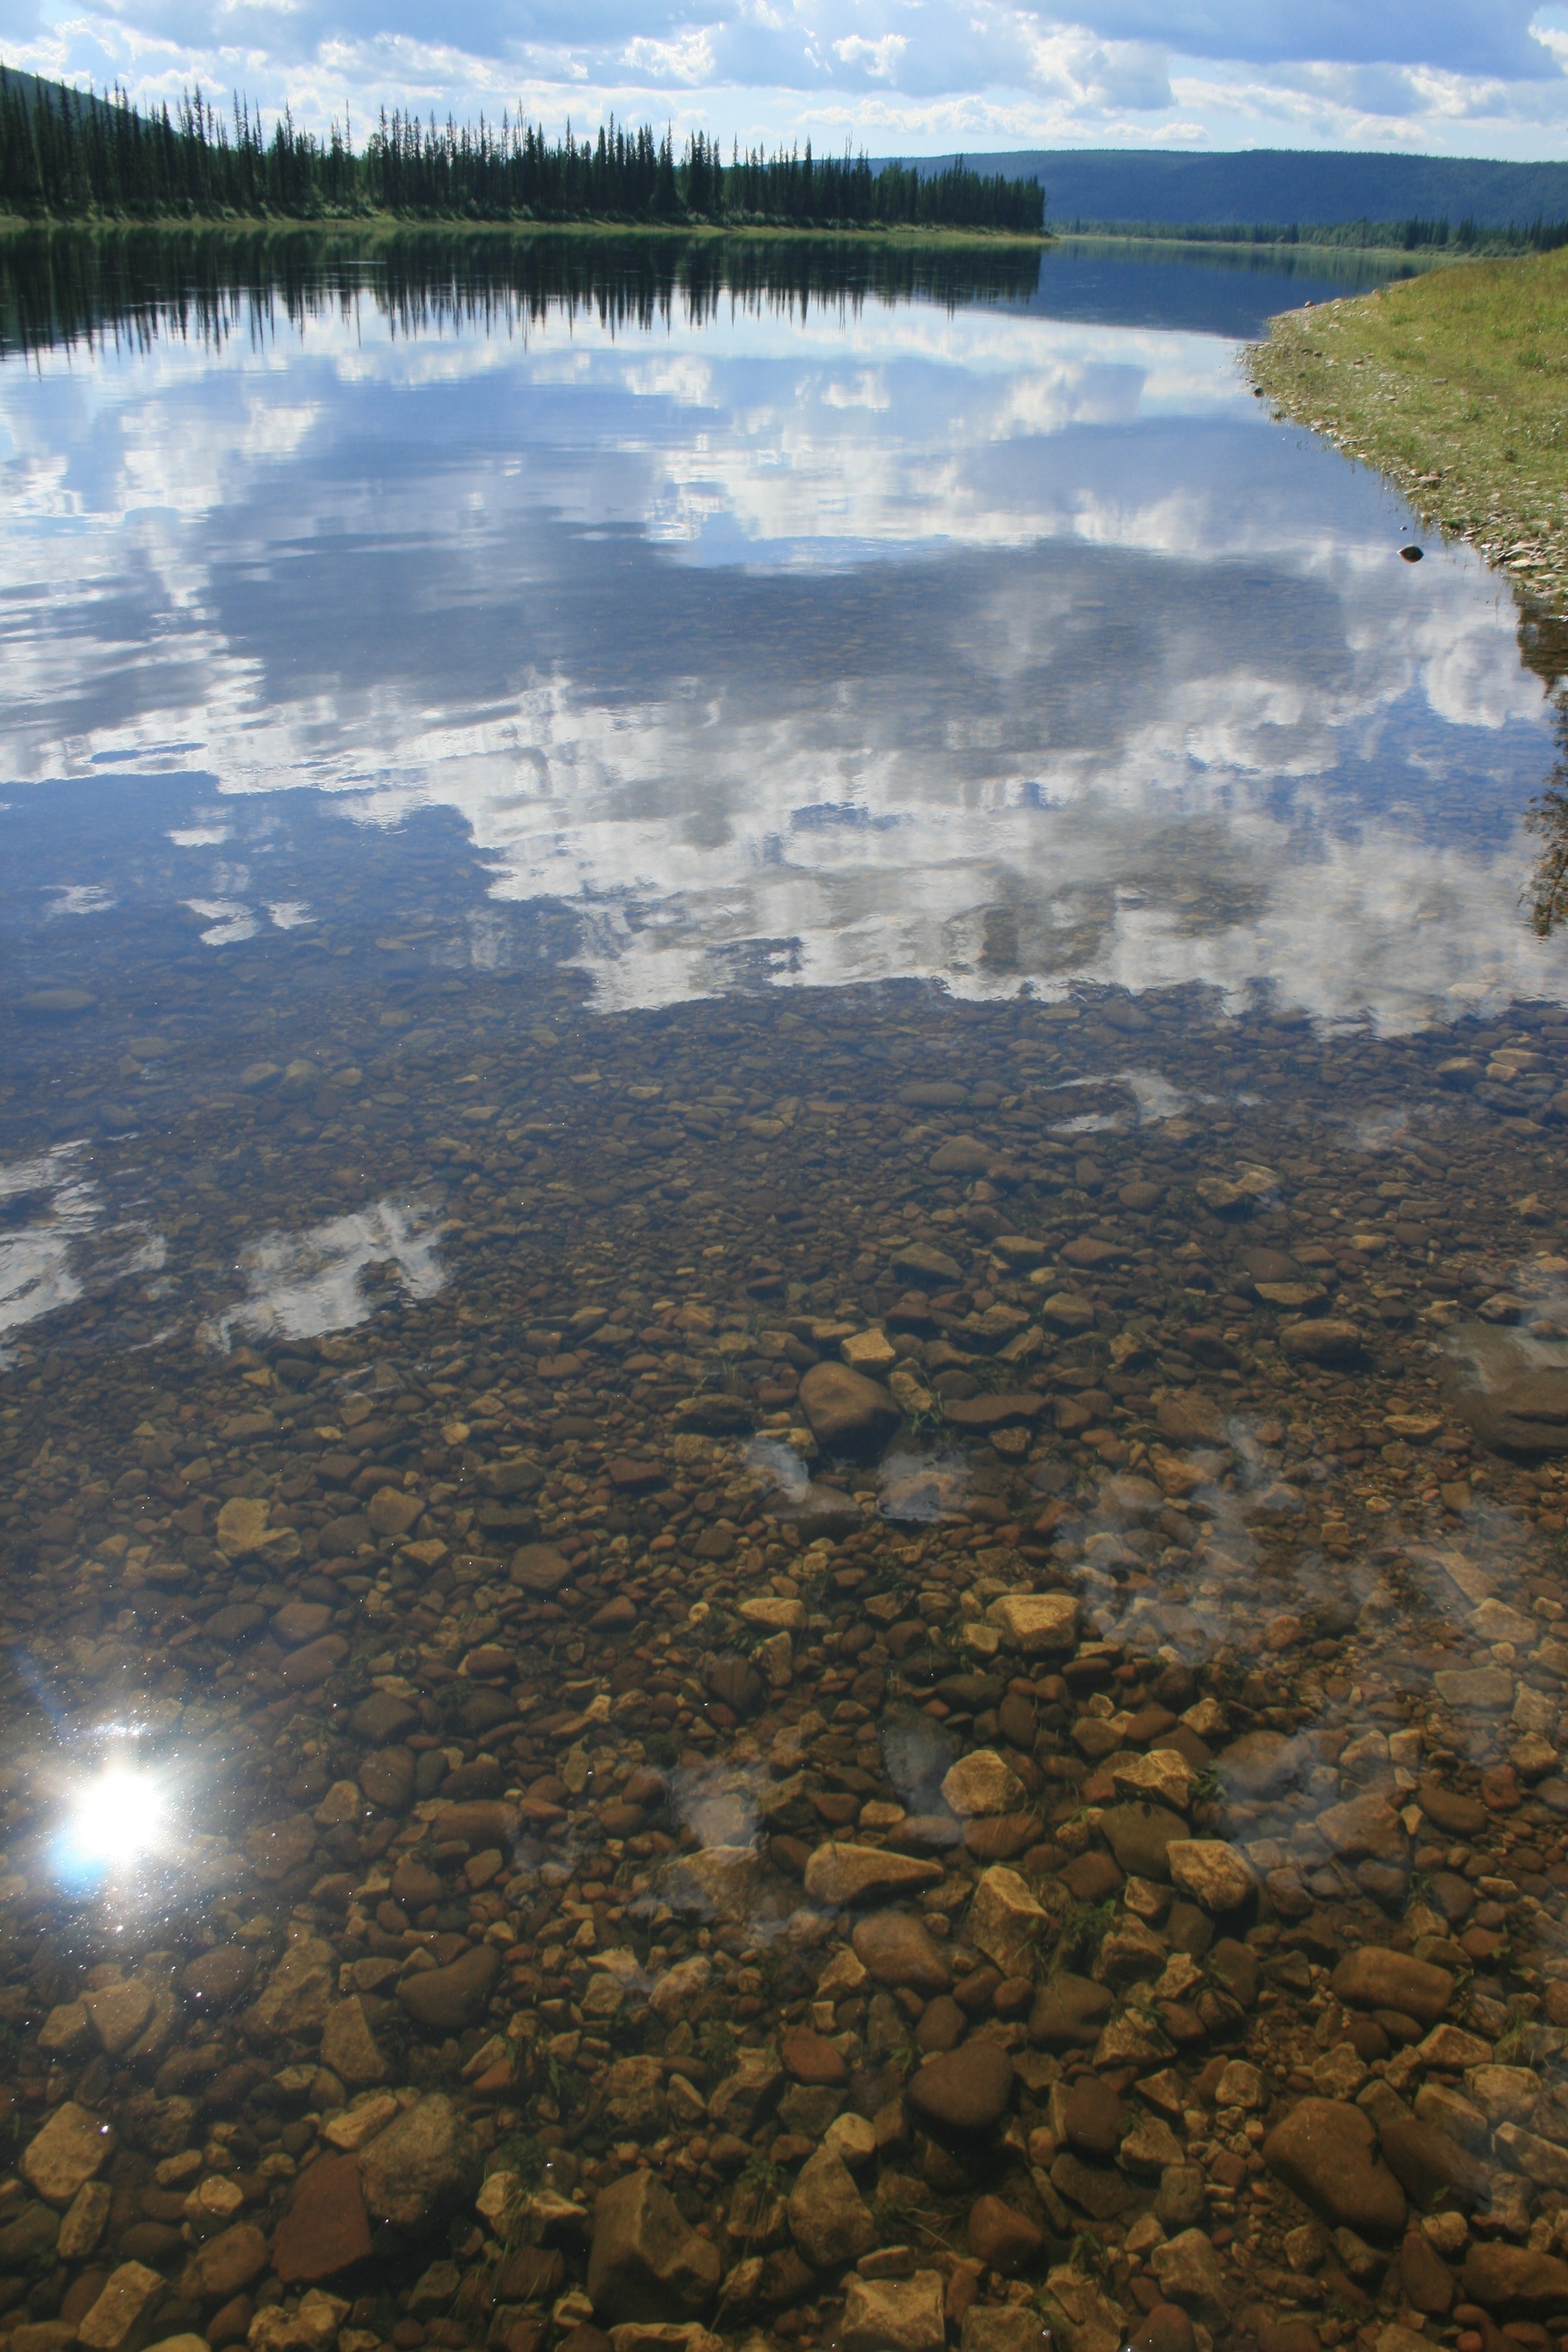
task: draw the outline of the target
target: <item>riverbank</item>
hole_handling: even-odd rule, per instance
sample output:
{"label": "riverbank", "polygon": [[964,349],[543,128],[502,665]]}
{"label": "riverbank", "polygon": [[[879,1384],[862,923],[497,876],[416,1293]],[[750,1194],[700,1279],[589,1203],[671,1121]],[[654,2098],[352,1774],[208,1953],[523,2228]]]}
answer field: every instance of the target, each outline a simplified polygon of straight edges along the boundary
{"label": "riverbank", "polygon": [[1411,501],[1428,527],[1469,542],[1554,612],[1568,610],[1568,431],[1563,415],[1568,364],[1568,249],[1543,255],[1447,267],[1372,294],[1287,314],[1272,321],[1267,341],[1247,352],[1250,374],[1277,414],[1321,434],[1347,454],[1377,468]]}
{"label": "riverbank", "polygon": [[295,238],[302,235],[378,243],[416,235],[530,241],[556,236],[594,239],[763,243],[852,243],[876,247],[1010,247],[1038,249],[1055,241],[1049,234],[976,227],[909,225],[825,226],[712,223],[702,221],[635,222],[599,218],[578,220],[476,219],[461,216],[382,213],[295,216],[227,214],[215,215],[123,217],[97,215],[31,217],[0,213],[0,236],[51,235],[209,234]]}

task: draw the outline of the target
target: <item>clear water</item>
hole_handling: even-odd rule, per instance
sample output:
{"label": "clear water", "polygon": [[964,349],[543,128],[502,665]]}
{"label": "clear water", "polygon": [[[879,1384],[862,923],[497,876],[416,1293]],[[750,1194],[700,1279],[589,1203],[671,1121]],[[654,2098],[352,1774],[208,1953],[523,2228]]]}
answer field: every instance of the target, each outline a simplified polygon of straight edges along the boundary
{"label": "clear water", "polygon": [[[167,1762],[174,1814],[142,1940],[212,1900],[285,1905],[387,1851],[327,1801],[374,1742],[344,1723],[374,1685],[426,1708],[414,1743],[501,1790],[541,1774],[540,1701],[585,1709],[672,1668],[616,1772],[730,1737],[736,1707],[682,1683],[747,1591],[791,1599],[814,1525],[846,1559],[955,1584],[962,1549],[1080,1595],[1127,1654],[1206,1668],[1263,1612],[1317,1648],[1249,1671],[1247,1719],[1310,1720],[1436,1670],[1460,1639],[1432,1548],[1468,1542],[1505,1592],[1563,1531],[1554,1444],[1489,1452],[1463,1367],[1491,1390],[1559,1357],[1563,959],[1527,918],[1535,842],[1521,822],[1553,762],[1553,708],[1509,590],[1461,549],[1401,561],[1414,520],[1375,479],[1262,413],[1237,359],[1270,310],[1339,285],[1094,252],[974,266],[600,249],[497,264],[434,249],[256,272],[200,253],[13,268],[0,301],[0,1319],[10,1904],[34,1928],[107,1864],[50,1844],[79,1777],[130,1727]],[[907,1420],[882,1465],[816,1444],[795,1398],[802,1365],[879,1329]],[[1170,1397],[1217,1397],[1230,1481],[1146,1501]],[[440,1714],[462,1655],[500,1637],[526,1704],[521,1729]],[[888,1771],[925,1809],[963,1697],[933,1698]],[[455,1931],[440,1906],[346,1935],[362,1955]],[[553,1545],[571,1582],[543,1601],[507,1564],[519,1543]],[[1284,1859],[1296,1817],[1239,1804],[1230,1830]],[[475,1863],[456,1916],[526,1933]],[[628,1886],[654,1849],[621,1832],[603,1867]],[[1036,1401],[990,1434],[972,1409],[1020,1389]],[[1323,1311],[1351,1337],[1315,1355],[1292,1335]],[[303,1675],[291,1602],[331,1646]],[[1370,1594],[1359,1664],[1331,1654]],[[727,1784],[698,1816],[755,1821]]]}

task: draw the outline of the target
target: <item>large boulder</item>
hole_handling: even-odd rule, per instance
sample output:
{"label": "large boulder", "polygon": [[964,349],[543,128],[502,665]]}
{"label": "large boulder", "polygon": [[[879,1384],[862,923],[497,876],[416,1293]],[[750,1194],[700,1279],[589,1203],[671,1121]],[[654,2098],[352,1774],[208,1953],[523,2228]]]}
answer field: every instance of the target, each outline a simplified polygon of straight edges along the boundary
{"label": "large boulder", "polygon": [[854,1952],[871,1977],[883,1985],[907,1988],[928,1999],[948,1990],[951,1979],[949,1965],[921,1921],[909,1914],[886,1910],[870,1915],[858,1923],[853,1933]]}
{"label": "large boulder", "polygon": [[669,2193],[652,2172],[637,2170],[623,2176],[602,2192],[595,2208],[586,2287],[598,2318],[606,2325],[692,2320],[705,2312],[718,2291],[721,2267],[717,2248],[689,2227]]}
{"label": "large boulder", "polygon": [[271,2264],[285,2285],[314,2284],[342,2273],[371,2254],[372,2241],[357,2163],[353,2157],[327,2155],[317,2161],[297,2185],[289,2210],[274,2238]]}
{"label": "large boulder", "polygon": [[917,2114],[926,2122],[956,2132],[977,2132],[994,2127],[1006,2110],[1012,2095],[1014,2070],[1011,2059],[998,2043],[978,2039],[925,2063],[909,2081],[908,2096]]}
{"label": "large boulder", "polygon": [[93,2178],[115,2149],[115,2137],[110,2126],[84,2106],[68,2100],[59,2105],[26,2148],[19,2168],[24,2178],[43,2200],[60,2209],[69,2204],[82,2186]]}
{"label": "large boulder", "polygon": [[1346,2102],[1310,2097],[1300,2100],[1266,2139],[1263,2151],[1267,2167],[1332,2227],[1344,2227],[1373,2241],[1387,2242],[1404,2231],[1407,2201],[1399,2182],[1378,2157],[1376,2130],[1370,2117],[1360,2108]]}
{"label": "large boulder", "polygon": [[879,1454],[902,1423],[902,1412],[886,1387],[843,1364],[824,1361],[810,1368],[799,1382],[798,1399],[816,1442],[829,1452],[867,1459]]}
{"label": "large boulder", "polygon": [[[945,2281],[938,2271],[917,2271],[910,2279],[869,2281],[853,2275],[847,2283],[844,2316],[838,2338],[844,2352],[942,2352],[946,2339],[944,2308]],[[1036,2352],[1036,2347],[1018,2347],[1016,2352]],[[1000,2344],[986,2352],[1005,2352]]]}
{"label": "large boulder", "polygon": [[477,2193],[481,2171],[481,2154],[472,2130],[447,2095],[434,2093],[416,2101],[368,2143],[358,2158],[365,2204],[370,2216],[413,2235],[437,2228]]}

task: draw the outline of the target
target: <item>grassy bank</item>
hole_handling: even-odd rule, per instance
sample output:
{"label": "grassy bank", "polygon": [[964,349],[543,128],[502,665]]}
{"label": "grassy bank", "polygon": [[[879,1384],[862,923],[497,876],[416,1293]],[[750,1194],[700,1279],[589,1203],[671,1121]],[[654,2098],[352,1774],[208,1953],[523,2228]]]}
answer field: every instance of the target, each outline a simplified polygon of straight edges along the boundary
{"label": "grassy bank", "polygon": [[1279,415],[1306,425],[1384,474],[1409,499],[1429,526],[1470,542],[1555,611],[1568,610],[1568,250],[1531,257],[1447,267],[1376,293],[1288,314],[1272,321],[1268,340],[1247,354],[1253,377]]}

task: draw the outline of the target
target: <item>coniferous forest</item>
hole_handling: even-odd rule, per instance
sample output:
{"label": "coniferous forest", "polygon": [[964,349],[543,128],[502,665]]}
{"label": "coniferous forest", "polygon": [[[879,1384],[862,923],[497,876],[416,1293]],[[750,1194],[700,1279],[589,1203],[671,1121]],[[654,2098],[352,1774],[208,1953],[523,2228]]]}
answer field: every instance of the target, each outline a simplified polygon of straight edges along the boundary
{"label": "coniferous forest", "polygon": [[569,131],[553,144],[541,129],[510,120],[470,126],[385,112],[357,150],[347,122],[321,138],[295,125],[287,110],[267,131],[258,110],[237,100],[226,115],[196,95],[148,115],[132,107],[122,91],[100,98],[0,69],[0,208],[28,216],[134,220],[240,217],[338,220],[387,213],[413,219],[747,225],[820,228],[944,227],[1041,234],[1046,197],[1038,183],[975,173],[960,159],[934,176],[895,163],[874,172],[865,156],[817,157],[811,152],[723,153],[716,142],[694,132],[678,155],[670,135],[612,124],[580,141]]}

